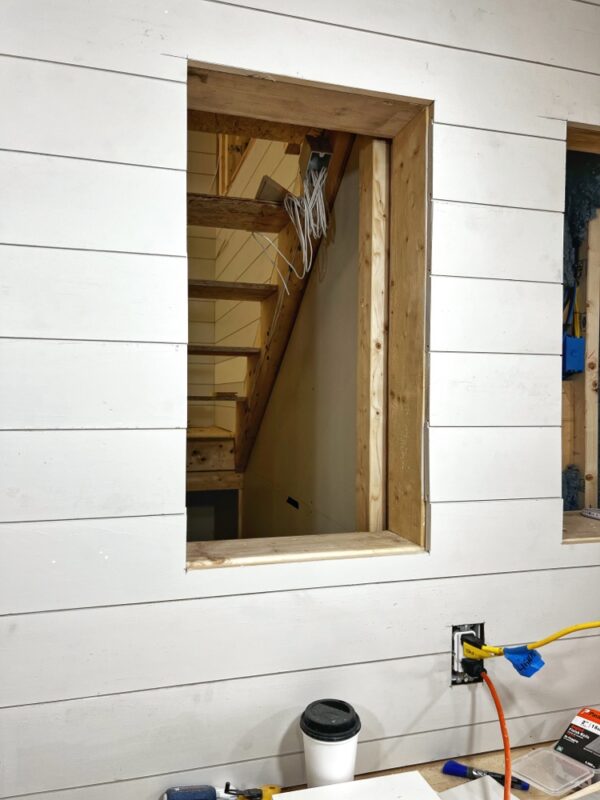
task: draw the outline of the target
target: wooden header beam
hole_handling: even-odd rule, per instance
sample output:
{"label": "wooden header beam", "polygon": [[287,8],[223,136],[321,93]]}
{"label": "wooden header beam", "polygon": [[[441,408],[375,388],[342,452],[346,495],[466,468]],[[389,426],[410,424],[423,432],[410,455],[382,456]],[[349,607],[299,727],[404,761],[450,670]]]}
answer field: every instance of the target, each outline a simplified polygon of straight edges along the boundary
{"label": "wooden header beam", "polygon": [[265,201],[234,197],[202,194],[187,194],[188,226],[201,226],[260,232],[279,233],[290,220],[282,204]]}
{"label": "wooden header beam", "polygon": [[600,154],[600,130],[596,129],[581,128],[569,125],[567,126],[567,149],[597,154]]}
{"label": "wooden header beam", "polygon": [[214,114],[255,118],[305,127],[362,134],[382,138],[393,138],[429,101],[416,99],[409,102],[391,95],[376,96],[356,91],[293,83],[276,78],[236,74],[191,66],[188,78],[188,108]]}

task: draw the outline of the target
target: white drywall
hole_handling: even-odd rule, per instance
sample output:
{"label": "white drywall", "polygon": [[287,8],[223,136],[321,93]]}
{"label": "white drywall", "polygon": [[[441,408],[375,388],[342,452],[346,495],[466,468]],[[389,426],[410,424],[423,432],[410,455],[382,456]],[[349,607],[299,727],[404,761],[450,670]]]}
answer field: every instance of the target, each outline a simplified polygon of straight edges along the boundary
{"label": "white drywall", "polygon": [[[338,194],[330,222],[329,236],[321,245],[264,418],[244,477],[243,508],[243,536],[266,536],[310,533],[334,533],[354,530],[356,526],[355,482],[356,478],[356,373],[358,286],[358,150],[355,146],[350,157]],[[289,504],[288,497],[299,506]]]}

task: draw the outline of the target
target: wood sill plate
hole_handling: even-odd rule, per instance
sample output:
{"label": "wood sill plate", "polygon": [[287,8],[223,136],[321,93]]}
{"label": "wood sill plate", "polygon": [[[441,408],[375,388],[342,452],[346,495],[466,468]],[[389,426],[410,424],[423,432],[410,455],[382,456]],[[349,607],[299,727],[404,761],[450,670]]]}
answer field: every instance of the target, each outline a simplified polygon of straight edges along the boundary
{"label": "wood sill plate", "polygon": [[187,543],[187,570],[310,561],[365,557],[425,552],[423,548],[389,531],[372,533],[347,533],[311,535],[195,542]]}
{"label": "wood sill plate", "polygon": [[600,542],[600,520],[596,520],[582,516],[579,511],[570,511],[563,514],[563,543],[571,544],[575,543],[596,542]]}

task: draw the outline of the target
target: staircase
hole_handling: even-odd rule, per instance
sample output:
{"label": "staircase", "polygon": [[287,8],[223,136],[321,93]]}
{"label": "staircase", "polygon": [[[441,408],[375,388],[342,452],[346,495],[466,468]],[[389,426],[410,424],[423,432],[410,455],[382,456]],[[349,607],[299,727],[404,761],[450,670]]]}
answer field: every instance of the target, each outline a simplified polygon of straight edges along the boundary
{"label": "staircase", "polygon": [[[208,343],[193,343],[188,346],[188,359],[211,356],[228,358],[239,357],[246,359],[245,392],[243,396],[233,392],[189,395],[189,401],[212,403],[222,401],[236,404],[236,426],[234,431],[216,426],[188,429],[187,456],[187,491],[200,491],[241,488],[243,476],[292,330],[306,284],[291,273],[283,258],[277,256],[277,267],[286,278],[289,294],[278,284],[189,279],[189,298],[260,304],[260,342],[251,346],[226,346]],[[188,224],[245,231],[278,233],[278,249],[293,263],[299,249],[299,243],[281,202],[266,200],[188,193]],[[327,206],[332,209],[354,138],[349,134],[335,133],[331,135],[333,150],[325,191]],[[319,242],[313,244],[315,255]]]}

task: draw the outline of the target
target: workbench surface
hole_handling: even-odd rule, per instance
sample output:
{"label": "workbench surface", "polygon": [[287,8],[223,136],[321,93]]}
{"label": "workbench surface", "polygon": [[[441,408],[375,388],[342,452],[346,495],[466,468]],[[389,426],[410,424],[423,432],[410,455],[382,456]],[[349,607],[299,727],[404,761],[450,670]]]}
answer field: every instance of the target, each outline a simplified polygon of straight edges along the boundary
{"label": "workbench surface", "polygon": [[[441,772],[441,768],[447,759],[419,765],[410,766],[397,770],[391,770],[386,772],[373,774],[385,774],[417,770],[422,774],[435,791],[439,793],[464,783],[462,779],[446,775]],[[502,750],[472,756],[457,756],[455,760],[481,769],[504,773],[504,758]],[[516,797],[531,800],[548,800],[549,796],[545,793],[532,787],[529,791],[525,792],[512,789],[512,794]],[[512,749],[512,758],[513,762],[518,758],[533,750],[552,746],[554,742],[543,744]],[[360,777],[371,777],[366,775]]]}

